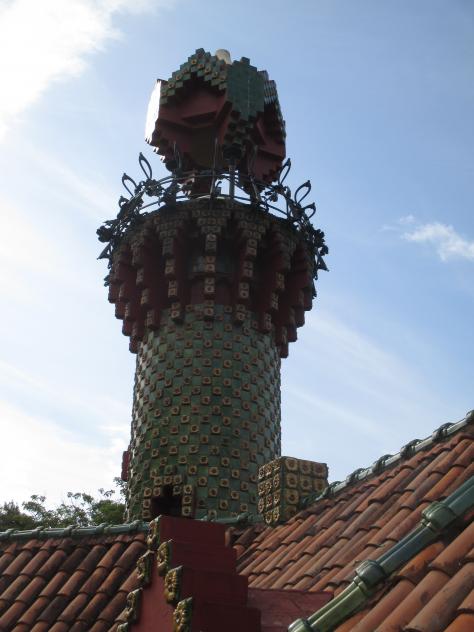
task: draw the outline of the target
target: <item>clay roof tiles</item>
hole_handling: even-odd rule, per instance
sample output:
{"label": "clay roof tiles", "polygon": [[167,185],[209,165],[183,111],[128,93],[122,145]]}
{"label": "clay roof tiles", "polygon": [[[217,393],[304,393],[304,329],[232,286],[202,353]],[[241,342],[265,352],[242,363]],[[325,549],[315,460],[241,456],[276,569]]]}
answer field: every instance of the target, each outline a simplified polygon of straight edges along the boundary
{"label": "clay roof tiles", "polygon": [[[371,468],[357,471],[341,483],[335,483],[320,497],[309,497],[303,510],[286,524],[271,528],[257,523],[241,530],[235,543],[240,573],[247,576],[252,589],[295,591],[313,595],[321,591],[334,594],[334,604],[341,592],[352,585],[356,569],[366,560],[377,560],[394,550],[420,523],[423,511],[438,501],[452,497],[474,474],[473,414],[463,422],[437,432],[425,441],[410,444],[399,455],[383,457]],[[0,534],[0,630],[7,632],[115,632],[118,622],[123,622],[127,594],[137,588],[136,562],[146,549],[144,523],[79,529],[62,529]],[[326,628],[340,632],[442,632],[469,632],[474,629],[474,513],[471,509],[446,531],[411,556],[373,591],[356,613],[346,617],[336,627]]]}
{"label": "clay roof tiles", "polygon": [[[330,497],[317,499],[287,523],[274,528],[253,527],[254,538],[251,542],[250,528],[242,535],[245,545],[238,538],[235,544],[239,557],[239,571],[248,577],[250,586],[268,589],[328,591],[337,596],[351,583],[357,567],[367,559],[375,560],[391,549],[418,526],[424,510],[433,503],[446,498],[474,475],[473,415],[448,434],[435,436],[423,448],[404,459],[394,457],[381,474],[364,475],[361,470]],[[389,578],[362,610],[334,629],[340,632],[351,630],[355,632],[433,632],[444,630],[472,630],[474,577],[474,556],[471,550],[474,540],[473,512],[471,511],[445,534],[420,552]]]}
{"label": "clay roof tiles", "polygon": [[57,530],[51,538],[51,530],[45,530],[30,539],[22,538],[23,534],[11,534],[12,541],[0,541],[0,570],[3,566],[0,587],[0,630],[7,632],[69,632],[83,630],[98,632],[110,632],[117,629],[116,622],[124,609],[128,592],[139,586],[135,570],[138,557],[146,550],[144,527],[140,525],[125,525],[116,529],[118,533],[100,533],[101,529],[91,534],[92,529],[76,529],[67,537],[61,537],[61,530]]}

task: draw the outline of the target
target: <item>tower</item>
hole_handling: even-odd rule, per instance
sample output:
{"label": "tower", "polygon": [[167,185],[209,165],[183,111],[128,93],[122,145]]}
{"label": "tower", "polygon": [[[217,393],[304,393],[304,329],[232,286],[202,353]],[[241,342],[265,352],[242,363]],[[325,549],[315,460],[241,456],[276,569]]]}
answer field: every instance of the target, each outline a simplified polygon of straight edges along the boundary
{"label": "tower", "polygon": [[108,243],[101,256],[109,259],[108,294],[137,358],[130,448],[124,456],[124,475],[128,480],[127,518],[148,520],[160,514],[213,518],[257,511],[257,481],[267,479],[280,465],[280,359],[288,356],[288,343],[294,341],[315,296],[314,280],[327,252],[323,233],[313,227],[309,220],[316,207],[302,204],[311,187],[308,181],[293,193],[285,183],[291,164],[285,159],[285,127],[274,82],[244,59],[232,63],[224,50],[212,55],[199,48],[168,81],[157,81],[148,110],[146,139],[162,157],[171,175],[155,181],[149,162],[141,154],[139,160],[145,178],[138,184],[125,174],[122,180],[130,196],[121,198],[118,218],[106,222],[98,231],[100,240]]}

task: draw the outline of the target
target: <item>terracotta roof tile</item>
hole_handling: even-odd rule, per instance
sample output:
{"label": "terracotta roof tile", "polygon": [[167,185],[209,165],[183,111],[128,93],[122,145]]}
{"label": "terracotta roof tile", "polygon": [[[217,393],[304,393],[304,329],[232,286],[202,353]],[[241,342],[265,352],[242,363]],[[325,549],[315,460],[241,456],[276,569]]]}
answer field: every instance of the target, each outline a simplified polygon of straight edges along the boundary
{"label": "terracotta roof tile", "polygon": [[[248,576],[250,587],[295,589],[314,591],[327,589],[338,595],[354,576],[354,570],[364,560],[377,558],[400,541],[420,523],[422,511],[433,502],[445,498],[460,486],[471,474],[473,451],[472,432],[464,429],[396,464],[380,474],[353,482],[334,495],[319,500],[302,511],[286,524],[261,531],[252,541],[247,529],[245,547],[236,540],[236,551],[244,550],[238,561],[240,572]],[[474,526],[470,525],[472,514],[447,535],[433,543],[404,565],[384,586],[369,605],[337,630],[352,630],[372,632],[399,632],[412,622],[425,607],[436,607],[436,597],[445,586],[450,591],[451,583],[465,565],[474,539]],[[446,625],[466,614],[455,609],[462,602],[458,599]],[[463,599],[468,597],[465,589]]]}
{"label": "terracotta roof tile", "polygon": [[17,542],[13,542],[5,547],[0,558],[0,573],[4,573],[5,570],[11,563],[16,556]]}
{"label": "terracotta roof tile", "polygon": [[[38,622],[40,623],[35,623],[35,624],[31,629],[30,627],[30,632],[50,632],[51,628],[51,626],[43,621]],[[25,627],[25,631],[29,629]],[[20,632],[20,630],[17,631]]]}
{"label": "terracotta roof tile", "polygon": [[[372,632],[381,628],[377,627],[384,623],[384,632],[388,632],[390,628],[386,627],[387,619],[394,609],[408,597],[413,589],[413,584],[407,580],[402,580],[395,585],[393,589],[383,596],[370,610],[368,614],[364,614],[363,619],[361,616],[358,623],[352,619],[350,620],[352,627],[345,628],[354,632]],[[340,632],[342,625],[337,631]],[[394,628],[391,632],[396,632]],[[397,631],[401,628],[397,627]]]}
{"label": "terracotta roof tile", "polygon": [[44,596],[39,596],[32,600],[32,605],[28,608],[24,612],[19,621],[19,623],[23,623],[26,625],[31,625],[31,622],[38,621],[41,614],[49,604],[49,598]]}
{"label": "terracotta roof tile", "polygon": [[[21,575],[14,579],[13,581],[3,593],[1,600],[8,606],[15,599],[17,595],[21,593],[28,584],[31,578],[25,575]],[[1,607],[0,611],[2,611]]]}
{"label": "terracotta roof tile", "polygon": [[[442,632],[451,621],[458,606],[474,586],[474,563],[468,563],[437,591],[427,603],[409,623],[406,628],[406,632]],[[432,571],[429,575],[440,571]]]}
{"label": "terracotta roof tile", "polygon": [[41,595],[43,595],[49,598],[57,594],[59,594],[62,587],[66,582],[68,574],[62,569],[56,572],[56,573],[41,591]]}
{"label": "terracotta roof tile", "polygon": [[[80,563],[75,566],[75,570],[84,572],[85,573],[91,573],[99,564],[107,568],[111,566],[116,558],[116,548],[111,547],[112,551],[102,544],[95,544],[87,553],[83,558]],[[117,545],[120,551],[123,544],[119,543]],[[103,558],[107,556],[107,559]]]}
{"label": "terracotta roof tile", "polygon": [[107,603],[102,610],[97,616],[98,619],[104,622],[109,626],[111,621],[115,621],[119,614],[124,610],[126,598],[128,591],[118,591]]}
{"label": "terracotta roof tile", "polygon": [[[366,559],[376,559],[418,526],[422,511],[432,502],[446,497],[461,485],[474,470],[472,429],[467,427],[434,443],[422,442],[411,457],[403,459],[399,456],[389,459],[385,471],[372,475],[375,468],[369,469],[332,488],[332,492],[308,506],[287,523],[273,528],[257,525],[244,529],[235,542],[240,573],[248,576],[251,588],[316,591],[325,590],[336,595],[352,580],[356,566]],[[99,528],[79,537],[68,531],[58,537],[35,533],[33,538],[9,541],[0,538],[0,630],[8,632],[116,632],[116,622],[123,619],[127,593],[139,586],[135,568],[138,557],[145,551],[145,534],[132,532],[126,525],[110,532]],[[340,626],[336,632],[435,632],[441,630],[460,632],[473,629],[474,570],[474,528],[472,511],[446,533],[420,552],[383,583],[367,606]]]}
{"label": "terracotta roof tile", "polygon": [[399,570],[395,573],[394,577],[399,578],[403,578],[410,579],[415,585],[424,575],[428,565],[435,559],[438,554],[445,550],[443,542],[438,541],[431,544],[416,555]]}
{"label": "terracotta roof tile", "polygon": [[108,632],[109,628],[110,628],[109,624],[103,621],[97,621],[92,625],[93,626],[88,628],[88,632]]}
{"label": "terracotta roof tile", "polygon": [[50,628],[49,632],[69,632],[70,628],[71,627],[67,624],[63,622],[57,622]]}
{"label": "terracotta roof tile", "polygon": [[88,600],[88,604],[81,613],[80,620],[87,622],[91,622],[96,620],[101,611],[105,608],[109,600],[109,595],[102,593],[98,593]]}
{"label": "terracotta roof tile", "polygon": [[17,577],[26,564],[30,561],[34,554],[34,548],[22,550],[17,556],[15,556],[7,568],[3,572],[4,577]]}
{"label": "terracotta roof tile", "polygon": [[453,575],[458,571],[462,564],[463,559],[468,559],[474,540],[474,522],[471,522],[450,544],[446,546],[442,552],[431,562],[430,567],[443,571],[449,575]]}
{"label": "terracotta roof tile", "polygon": [[379,623],[379,632],[393,632],[402,630],[434,595],[446,584],[449,578],[444,573],[437,571],[430,571],[420,583],[413,588],[399,605],[389,612],[384,620]]}
{"label": "terracotta roof tile", "polygon": [[64,595],[57,595],[52,598],[50,602],[40,616],[40,620],[47,622],[51,624],[58,620],[62,612],[67,605],[69,601],[68,596]]}
{"label": "terracotta roof tile", "polygon": [[19,602],[15,602],[6,611],[0,618],[0,630],[13,630],[15,625],[19,620],[21,616],[26,609],[26,604]]}
{"label": "terracotta roof tile", "polygon": [[461,614],[446,628],[445,632],[472,632],[474,629],[474,614]]}
{"label": "terracotta roof tile", "polygon": [[74,628],[89,631],[91,621],[96,621],[95,631],[112,630],[116,618],[124,609],[128,592],[139,586],[135,570],[137,559],[145,550],[145,533],[124,533],[116,535],[101,535],[74,537],[51,537],[44,539],[17,540],[12,542],[0,541],[0,560],[7,583],[0,595],[0,631],[5,632],[69,632]]}
{"label": "terracotta roof tile", "polygon": [[28,606],[31,603],[35,600],[46,583],[45,579],[41,577],[37,576],[33,576],[25,587],[23,591],[16,597],[16,601],[22,602]]}
{"label": "terracotta roof tile", "polygon": [[474,613],[474,588],[473,588],[458,607],[458,612],[467,612]]}

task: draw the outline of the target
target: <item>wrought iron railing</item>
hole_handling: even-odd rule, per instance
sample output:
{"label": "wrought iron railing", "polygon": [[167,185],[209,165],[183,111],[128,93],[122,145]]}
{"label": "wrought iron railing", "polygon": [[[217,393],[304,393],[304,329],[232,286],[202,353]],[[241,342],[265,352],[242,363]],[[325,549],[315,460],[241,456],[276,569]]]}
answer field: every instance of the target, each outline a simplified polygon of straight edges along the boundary
{"label": "wrought iron railing", "polygon": [[289,186],[284,183],[291,169],[291,160],[287,159],[280,171],[276,182],[270,184],[258,181],[251,175],[240,173],[230,163],[228,172],[213,169],[188,172],[183,172],[180,166],[181,162],[177,154],[175,162],[175,169],[167,176],[158,180],[153,178],[152,166],[141,152],[138,161],[145,178],[137,182],[124,172],[122,182],[130,197],[121,196],[119,200],[119,213],[115,219],[105,221],[97,231],[100,242],[108,243],[98,258],[107,260],[110,269],[113,253],[129,229],[143,220],[150,212],[162,207],[173,208],[181,201],[199,198],[208,198],[211,209],[214,200],[226,198],[249,205],[254,209],[280,216],[292,224],[296,230],[301,231],[315,258],[315,279],[319,270],[327,270],[323,257],[328,253],[324,232],[312,225],[311,220],[316,212],[315,202],[304,204],[311,190],[311,184],[309,180],[300,185],[293,194]]}

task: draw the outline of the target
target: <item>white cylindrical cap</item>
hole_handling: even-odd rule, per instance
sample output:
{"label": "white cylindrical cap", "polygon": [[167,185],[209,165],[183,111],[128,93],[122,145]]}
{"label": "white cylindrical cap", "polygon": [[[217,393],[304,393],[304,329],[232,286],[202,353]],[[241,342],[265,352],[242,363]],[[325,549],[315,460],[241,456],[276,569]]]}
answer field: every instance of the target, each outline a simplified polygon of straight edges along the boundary
{"label": "white cylindrical cap", "polygon": [[224,49],[218,49],[215,53],[215,57],[216,57],[220,60],[224,60],[226,64],[232,64],[230,52],[228,50]]}

